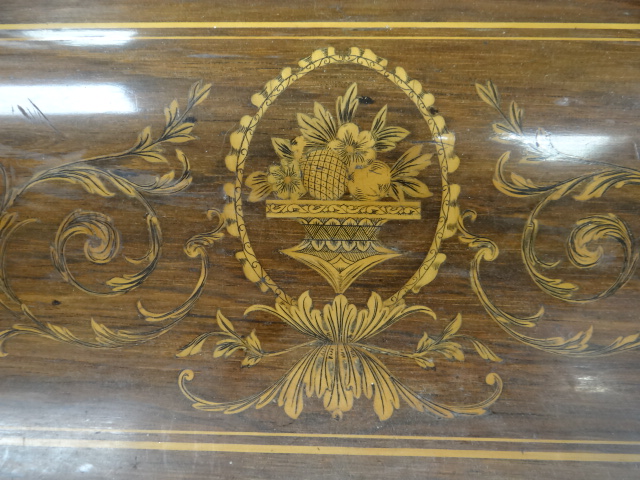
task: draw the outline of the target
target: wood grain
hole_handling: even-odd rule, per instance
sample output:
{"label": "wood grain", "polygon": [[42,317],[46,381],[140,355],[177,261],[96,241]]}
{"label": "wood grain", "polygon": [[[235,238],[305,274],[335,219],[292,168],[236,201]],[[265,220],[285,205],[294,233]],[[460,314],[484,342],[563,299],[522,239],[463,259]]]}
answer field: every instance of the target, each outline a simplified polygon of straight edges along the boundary
{"label": "wood grain", "polygon": [[[544,186],[618,167],[632,177],[601,195],[581,201],[578,190],[553,202],[539,215],[536,250],[541,262],[561,262],[544,273],[579,286],[576,299],[597,295],[615,282],[622,265],[633,263],[639,229],[637,180],[639,84],[638,31],[621,25],[639,23],[640,13],[635,2],[467,2],[397,4],[299,5],[184,3],[107,2],[79,8],[76,2],[3,2],[3,24],[88,23],[90,28],[53,30],[44,27],[1,29],[0,158],[10,189],[25,185],[38,173],[133,148],[145,126],[157,137],[166,126],[165,110],[175,98],[183,112],[193,83],[211,84],[210,95],[188,114],[196,140],[163,144],[169,163],[150,163],[136,153],[97,161],[103,170],[144,186],[174,169],[180,174],[176,146],[189,158],[192,180],[189,187],[169,195],[144,194],[162,231],[158,265],[139,287],[120,295],[90,295],[71,285],[52,263],[51,249],[62,222],[73,212],[102,212],[119,233],[121,247],[107,264],[87,262],[84,235],[70,237],[64,250],[67,266],[81,286],[108,293],[107,280],[140,270],[126,259],[143,257],[149,248],[148,208],[102,178],[112,197],[89,193],[81,184],[58,178],[32,186],[4,212],[38,220],[15,231],[7,244],[2,276],[22,303],[8,302],[0,317],[0,333],[30,321],[21,304],[42,323],[67,328],[84,342],[96,342],[91,320],[114,330],[149,330],[154,327],[136,309],[138,300],[149,312],[168,312],[185,302],[200,279],[203,255],[190,257],[184,247],[193,236],[219,230],[210,209],[223,210],[230,196],[223,186],[235,178],[224,164],[242,117],[257,112],[250,99],[282,71],[318,49],[331,46],[341,54],[358,45],[387,60],[389,72],[399,65],[435,97],[433,116],[441,114],[454,137],[460,167],[448,179],[461,187],[459,207],[477,212],[477,220],[464,223],[470,234],[496,242],[500,256],[479,266],[480,285],[491,303],[521,319],[546,309],[536,327],[515,329],[539,339],[573,336],[594,327],[587,352],[637,334],[637,294],[640,284],[635,270],[614,295],[582,304],[551,296],[535,284],[523,261],[523,233],[541,196],[507,196],[493,180],[498,159],[509,149],[513,158],[506,171]],[[470,475],[491,478],[637,477],[639,458],[637,349],[594,358],[554,354],[523,343],[502,329],[469,281],[476,250],[453,235],[439,249],[447,258],[432,283],[404,298],[408,306],[427,306],[437,317],[411,315],[371,340],[375,348],[413,352],[425,331],[434,338],[460,313],[460,333],[484,342],[502,362],[484,360],[463,340],[464,362],[435,358],[435,368],[423,369],[408,359],[378,354],[391,373],[424,398],[450,405],[474,404],[492,392],[484,378],[497,373],[504,383],[503,393],[484,415],[441,419],[402,405],[382,422],[364,393],[336,422],[318,397],[304,398],[304,411],[294,421],[276,402],[231,415],[194,409],[177,385],[180,371],[196,373],[188,391],[217,403],[256,395],[279,379],[304,355],[302,350],[265,358],[252,368],[241,368],[242,350],[226,358],[212,358],[219,336],[209,338],[199,353],[178,358],[180,350],[201,334],[221,330],[215,316],[220,309],[242,337],[255,330],[265,352],[285,349],[310,340],[266,312],[243,313],[254,304],[274,305],[274,294],[265,294],[248,280],[235,256],[243,245],[224,228],[225,236],[202,248],[211,265],[200,296],[185,317],[159,337],[121,348],[89,348],[33,335],[15,336],[3,345],[8,355],[0,359],[0,478],[278,478],[292,474],[306,478],[355,477],[457,478]],[[411,132],[392,153],[378,155],[390,164],[412,146],[434,147],[430,130],[413,103],[397,86],[370,69],[350,63],[322,66],[288,87],[268,109],[256,128],[246,158],[246,175],[278,163],[271,139],[299,136],[297,113],[312,114],[315,101],[333,111],[336,99],[353,83],[374,102],[358,104],[357,124],[366,129],[382,106],[388,105],[388,123]],[[434,195],[421,200],[421,221],[389,220],[380,230],[381,243],[401,253],[361,275],[344,294],[361,310],[373,291],[388,299],[420,267],[434,235],[444,193],[436,158],[419,177]],[[264,204],[244,202],[244,215],[251,244],[262,266],[287,294],[296,298],[308,291],[319,309],[337,296],[324,277],[280,251],[300,243],[305,231],[294,219],[266,218]],[[535,146],[537,129],[544,128],[553,147],[567,155],[532,163],[517,163],[530,149],[496,141],[492,125],[503,118],[477,94],[475,84],[497,86],[506,113],[512,100],[523,109],[522,136]],[[567,259],[566,242],[580,218],[613,215],[627,225],[631,257],[624,256],[624,238],[604,237],[589,245],[603,248],[603,260],[592,268],[577,268]],[[606,29],[476,28],[460,25],[359,29],[357,22],[417,22],[590,22],[622,24]],[[101,22],[295,22],[288,26],[189,28],[101,28]],[[350,28],[295,26],[308,21],[350,22]]]}

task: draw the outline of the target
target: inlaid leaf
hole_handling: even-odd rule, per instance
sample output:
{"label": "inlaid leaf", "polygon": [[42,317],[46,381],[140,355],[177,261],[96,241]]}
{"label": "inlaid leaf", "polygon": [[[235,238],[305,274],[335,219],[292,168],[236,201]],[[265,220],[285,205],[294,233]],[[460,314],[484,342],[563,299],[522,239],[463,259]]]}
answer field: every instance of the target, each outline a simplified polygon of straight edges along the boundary
{"label": "inlaid leaf", "polygon": [[434,362],[432,360],[424,358],[425,357],[413,357],[414,361],[422,368],[426,369],[429,368],[434,368],[435,366]]}
{"label": "inlaid leaf", "polygon": [[8,353],[5,349],[5,343],[12,338],[22,333],[14,328],[0,331],[0,358],[8,356]]}
{"label": "inlaid leaf", "polygon": [[46,325],[47,327],[57,338],[68,341],[74,341],[78,338],[66,327],[56,325],[49,322]]}
{"label": "inlaid leaf", "polygon": [[93,319],[91,319],[91,327],[96,337],[97,342],[102,345],[116,345],[117,343],[118,334],[103,324],[97,322]]}
{"label": "inlaid leaf", "polygon": [[241,367],[248,368],[254,366],[262,360],[262,356],[259,356],[250,354],[246,354],[242,361],[241,362]]}
{"label": "inlaid leaf", "polygon": [[273,147],[278,156],[283,160],[292,161],[294,157],[294,154],[291,148],[291,144],[290,140],[273,137],[271,139]]}
{"label": "inlaid leaf", "polygon": [[149,246],[147,251],[143,257],[139,260],[130,261],[130,263],[138,264],[144,261],[148,262],[147,266],[135,274],[127,274],[112,278],[105,283],[115,292],[125,293],[141,285],[155,269],[160,253],[162,242],[162,236],[159,222],[157,217],[148,214],[146,218],[149,235]]}
{"label": "inlaid leaf", "polygon": [[484,86],[476,82],[476,90],[479,96],[483,101],[491,106],[496,109],[500,110],[500,102],[501,102],[499,93],[493,82],[489,80],[485,86]]}
{"label": "inlaid leaf", "polygon": [[188,173],[190,172],[191,168],[191,166],[187,156],[183,153],[183,151],[177,148],[175,149],[176,157],[178,161],[182,166],[183,172]]}
{"label": "inlaid leaf", "polygon": [[131,182],[117,175],[109,174],[108,178],[111,183],[119,190],[126,195],[130,197],[135,197],[137,194],[137,186]]}
{"label": "inlaid leaf", "polygon": [[310,368],[310,364],[314,357],[307,355],[298,361],[287,373],[278,400],[278,405],[284,407],[284,411],[289,417],[294,419],[298,418],[302,411],[304,405],[303,401],[304,385],[303,379],[305,371]]}
{"label": "inlaid leaf", "polygon": [[510,137],[514,135],[517,135],[517,131],[510,126],[512,125],[505,123],[497,122],[492,124],[492,128],[495,133],[500,137]]}
{"label": "inlaid leaf", "polygon": [[164,109],[165,119],[165,124],[168,128],[174,123],[178,116],[179,110],[178,100],[174,99],[169,106]]}
{"label": "inlaid leaf", "polygon": [[267,177],[267,173],[262,171],[257,171],[248,176],[245,183],[251,190],[247,200],[250,202],[260,202],[267,198],[273,191],[273,185],[268,182]]}
{"label": "inlaid leaf", "polygon": [[357,84],[353,83],[347,90],[344,96],[338,96],[336,103],[336,109],[339,125],[351,122],[359,103],[357,99]]}
{"label": "inlaid leaf", "polygon": [[76,169],[71,170],[71,169],[49,178],[56,178],[70,182],[81,186],[89,193],[98,195],[104,197],[110,197],[115,194],[107,188],[99,176],[95,171]]}
{"label": "inlaid leaf", "polygon": [[149,146],[152,142],[151,131],[151,127],[147,125],[138,136],[136,143],[132,149],[132,151],[135,151],[143,149]]}
{"label": "inlaid leaf", "polygon": [[196,139],[191,133],[196,123],[190,122],[184,122],[177,125],[165,134],[165,141],[172,143],[183,143]]}
{"label": "inlaid leaf", "polygon": [[[447,418],[453,418],[453,409],[457,407],[444,406],[427,400],[418,395],[395,378],[392,378],[394,384],[403,400],[410,406],[416,410],[421,412],[426,411],[438,417]],[[474,413],[479,414],[484,413],[484,410]]]}
{"label": "inlaid leaf", "polygon": [[235,334],[235,329],[232,324],[230,320],[229,320],[223,315],[221,311],[218,311],[216,315],[216,319],[219,326],[222,331],[227,332],[225,333]]}
{"label": "inlaid leaf", "polygon": [[142,151],[136,152],[136,154],[146,161],[150,163],[169,163],[166,157],[160,152],[159,148],[150,148]]}
{"label": "inlaid leaf", "polygon": [[516,173],[512,171],[511,175],[511,179],[514,186],[524,189],[536,189],[539,187],[534,184],[531,180],[527,179]]}
{"label": "inlaid leaf", "polygon": [[462,362],[464,361],[465,357],[460,344],[453,342],[448,341],[446,342],[438,343],[434,350],[442,354],[446,358],[450,360],[454,360]]}
{"label": "inlaid leaf", "polygon": [[309,146],[319,147],[323,147],[332,140],[334,139],[334,136],[330,136],[329,132],[324,127],[321,121],[314,117],[313,117],[300,113],[297,116],[297,120],[300,130]]}
{"label": "inlaid leaf", "polygon": [[640,173],[626,171],[624,170],[612,169],[606,170],[598,174],[593,176],[590,180],[586,182],[580,194],[574,196],[575,200],[584,201],[594,198],[598,198],[605,194],[611,187],[620,188],[627,184],[640,185]]}
{"label": "inlaid leaf", "polygon": [[458,332],[462,324],[462,319],[461,314],[458,314],[445,328],[442,333],[441,340],[446,340]]}
{"label": "inlaid leaf", "polygon": [[314,102],[314,115],[317,121],[316,124],[317,128],[321,129],[325,138],[334,139],[336,135],[337,129],[335,122],[330,112],[323,106],[318,102]]}
{"label": "inlaid leaf", "polygon": [[425,332],[418,343],[416,348],[416,352],[420,352],[428,350],[429,348],[434,342],[429,336],[428,333]]}
{"label": "inlaid leaf", "polygon": [[171,170],[157,179],[154,185],[155,187],[159,188],[164,187],[172,183],[175,177],[175,171]]}
{"label": "inlaid leaf", "polygon": [[510,105],[509,114],[510,122],[512,127],[516,127],[516,131],[518,134],[522,134],[522,118],[523,112],[521,108],[519,108],[516,102],[512,101]]}
{"label": "inlaid leaf", "polygon": [[613,342],[612,347],[615,347],[610,351],[626,350],[640,346],[640,332],[635,334],[630,335],[623,337],[619,337]]}
{"label": "inlaid leaf", "polygon": [[426,184],[415,178],[411,177],[402,177],[392,181],[390,194],[395,198],[397,198],[400,202],[404,200],[405,195],[416,198],[425,198],[432,195]]}
{"label": "inlaid leaf", "polygon": [[184,347],[180,349],[176,356],[182,358],[189,356],[195,355],[201,352],[202,348],[209,337],[214,333],[210,332],[198,336]]}
{"label": "inlaid leaf", "polygon": [[397,389],[392,380],[391,375],[384,365],[372,356],[363,357],[363,365],[366,363],[371,372],[371,376],[374,380],[373,390],[373,408],[378,417],[382,421],[391,417],[395,409],[399,408],[399,397]]}
{"label": "inlaid leaf", "polygon": [[501,362],[503,360],[495,354],[489,347],[482,342],[474,338],[469,337],[469,339],[475,348],[480,357],[486,360],[497,362]]}
{"label": "inlaid leaf", "polygon": [[396,161],[391,170],[391,174],[392,180],[401,177],[414,177],[431,164],[431,154],[421,154],[422,146],[418,145],[410,148]]}
{"label": "inlaid leaf", "polygon": [[249,335],[245,337],[245,341],[248,347],[252,349],[257,352],[261,352],[262,350],[260,342],[256,334],[256,332],[254,328]]}
{"label": "inlaid leaf", "polygon": [[376,150],[382,152],[394,149],[397,143],[406,137],[410,132],[403,128],[399,127],[386,127],[387,106],[385,105],[378,113],[374,119],[371,130],[371,135],[375,142],[374,147]]}
{"label": "inlaid leaf", "polygon": [[[625,258],[633,258],[633,236],[630,228],[625,221],[613,214],[605,215],[592,215],[577,221],[567,243],[567,252],[570,260],[577,268],[590,268],[598,264],[604,253],[604,247],[593,243],[608,237],[616,240],[623,246]],[[620,281],[626,276],[622,275]],[[624,267],[623,271],[628,269]]]}
{"label": "inlaid leaf", "polygon": [[0,217],[0,237],[4,235],[5,230],[9,229],[14,224],[18,217],[18,214],[14,212],[10,213],[4,212]]}
{"label": "inlaid leaf", "polygon": [[190,109],[201,103],[209,96],[212,84],[206,84],[201,80],[192,85],[189,93],[188,102],[189,109]]}
{"label": "inlaid leaf", "polygon": [[223,356],[226,358],[233,354],[235,352],[243,348],[243,346],[240,342],[233,339],[225,340],[227,339],[218,341],[216,347],[213,353],[213,358],[218,358]]}
{"label": "inlaid leaf", "polygon": [[171,170],[160,177],[151,185],[146,185],[139,187],[143,190],[148,193],[156,195],[167,195],[179,192],[185,189],[191,184],[192,180],[190,164],[185,154],[180,150],[176,148],[176,156],[178,160],[183,166],[183,171],[180,177],[176,181],[175,176],[175,171]]}
{"label": "inlaid leaf", "polygon": [[148,269],[145,269],[141,271],[134,274],[127,274],[109,279],[106,284],[111,287],[112,291],[117,292],[127,292],[141,285],[150,273]]}
{"label": "inlaid leaf", "polygon": [[376,135],[374,147],[376,150],[382,152],[389,151],[395,148],[397,143],[404,139],[411,132],[401,127],[394,126],[390,127],[386,127]]}
{"label": "inlaid leaf", "polygon": [[372,138],[377,139],[378,135],[384,128],[386,124],[387,109],[388,109],[387,105],[384,105],[377,114],[372,123],[371,132]]}

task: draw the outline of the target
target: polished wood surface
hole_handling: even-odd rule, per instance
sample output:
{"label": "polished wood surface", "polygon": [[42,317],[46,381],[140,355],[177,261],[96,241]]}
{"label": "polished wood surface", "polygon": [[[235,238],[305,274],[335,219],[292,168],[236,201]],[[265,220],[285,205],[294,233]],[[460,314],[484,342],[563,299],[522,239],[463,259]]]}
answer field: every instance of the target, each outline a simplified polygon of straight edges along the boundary
{"label": "polished wood surface", "polygon": [[106,2],[81,8],[74,2],[4,2],[0,14],[0,159],[3,183],[0,223],[0,343],[0,478],[461,478],[638,478],[640,460],[637,355],[639,161],[638,140],[640,8],[636,2],[507,2],[390,3],[354,2],[309,7],[266,2],[230,6],[219,2]]}

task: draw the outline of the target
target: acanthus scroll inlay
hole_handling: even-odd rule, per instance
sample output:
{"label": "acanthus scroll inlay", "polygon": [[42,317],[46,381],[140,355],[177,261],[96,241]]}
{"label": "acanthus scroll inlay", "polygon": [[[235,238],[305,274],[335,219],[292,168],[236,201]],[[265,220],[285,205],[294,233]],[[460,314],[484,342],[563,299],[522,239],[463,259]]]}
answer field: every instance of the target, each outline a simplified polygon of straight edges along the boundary
{"label": "acanthus scroll inlay", "polygon": [[[108,279],[103,290],[87,287],[77,280],[66,262],[66,247],[69,240],[76,236],[85,236],[84,251],[86,260],[94,264],[104,264],[112,261],[119,252],[120,235],[111,218],[104,213],[79,209],[68,214],[59,227],[51,246],[52,263],[64,280],[86,294],[104,296],[123,295],[139,287],[155,271],[162,248],[162,232],[160,222],[151,198],[155,196],[168,196],[186,189],[192,181],[191,168],[188,158],[177,146],[196,139],[191,133],[196,123],[191,115],[194,109],[209,96],[211,85],[197,82],[190,89],[186,107],[182,112],[176,99],[165,110],[165,126],[158,136],[152,136],[151,126],[144,128],[133,146],[120,152],[80,160],[38,172],[23,185],[12,186],[1,164],[0,170],[4,183],[4,195],[0,208],[0,291],[2,304],[26,323],[17,323],[10,328],[0,332],[0,356],[6,355],[5,344],[8,340],[21,335],[36,335],[58,341],[94,348],[110,348],[140,344],[164,334],[185,317],[201,292],[206,280],[208,265],[204,246],[221,235],[222,223],[210,234],[195,237],[187,242],[185,252],[192,258],[201,257],[202,273],[199,282],[190,298],[182,306],[163,314],[156,314],[149,311],[138,302],[138,312],[153,326],[134,329],[112,329],[92,319],[91,324],[96,340],[81,339],[69,329],[39,319],[13,290],[5,268],[5,258],[9,253],[8,244],[18,230],[38,220],[31,218],[20,220],[17,213],[12,212],[15,203],[24,193],[38,185],[49,182],[65,182],[80,186],[88,194],[107,198],[120,195],[136,200],[144,209],[149,240],[148,251],[140,258],[125,258],[129,264],[140,267],[136,273],[130,273]],[[177,175],[174,167],[150,183],[139,183],[104,166],[107,161],[131,159],[138,158],[155,165],[179,165],[183,171]],[[176,159],[170,160],[167,150],[172,150]]]}
{"label": "acanthus scroll inlay", "polygon": [[[223,188],[229,203],[207,212],[214,228],[191,238],[183,248],[187,257],[200,260],[200,276],[187,300],[168,312],[154,313],[138,302],[137,310],[147,324],[144,328],[114,329],[91,319],[95,340],[79,338],[70,329],[40,320],[13,290],[5,268],[11,237],[35,219],[21,219],[12,209],[17,199],[32,187],[47,182],[66,182],[81,187],[87,194],[103,197],[122,195],[138,202],[144,210],[148,239],[147,251],[142,257],[125,259],[138,270],[108,279],[100,288],[84,285],[66,261],[73,237],[85,236],[84,256],[91,264],[109,264],[120,251],[122,238],[111,217],[82,207],[66,215],[51,242],[51,264],[65,281],[87,295],[111,296],[128,294],[143,284],[156,269],[163,247],[162,227],[151,197],[176,194],[191,184],[191,165],[178,144],[194,140],[192,111],[210,94],[210,86],[199,82],[192,86],[183,112],[175,99],[165,111],[165,127],[156,138],[147,126],[132,147],[121,152],[78,161],[39,172],[23,185],[12,186],[3,168],[4,196],[0,205],[0,291],[3,305],[21,320],[0,333],[0,356],[6,355],[6,341],[25,333],[95,349],[133,346],[162,335],[187,316],[204,291],[209,273],[209,247],[220,240],[235,241],[237,265],[248,281],[274,300],[253,304],[244,314],[266,314],[306,337],[304,342],[279,350],[268,350],[258,334],[266,324],[244,335],[221,310],[215,314],[215,330],[200,333],[176,355],[184,359],[200,353],[215,338],[214,363],[241,354],[242,376],[250,383],[273,358],[290,353],[298,357],[273,384],[246,398],[211,400],[195,394],[195,373],[187,368],[179,374],[179,389],[199,410],[233,413],[278,404],[291,419],[302,414],[306,398],[317,397],[336,419],[354,408],[357,399],[369,398],[379,419],[386,420],[403,405],[440,417],[483,414],[502,394],[502,380],[495,372],[485,374],[491,391],[474,404],[454,406],[415,391],[382,361],[389,356],[428,372],[441,360],[465,362],[464,346],[486,361],[502,361],[487,344],[463,332],[462,316],[458,314],[443,327],[432,327],[438,319],[432,307],[410,304],[412,296],[431,284],[447,256],[442,252],[443,241],[456,237],[476,252],[470,266],[471,289],[458,295],[478,300],[491,319],[522,344],[554,354],[590,357],[622,352],[640,347],[640,334],[621,336],[605,346],[591,345],[592,327],[566,337],[539,338],[520,333],[539,324],[544,311],[528,316],[511,315],[491,300],[481,281],[481,266],[496,259],[499,250],[496,241],[470,232],[468,223],[476,218],[473,211],[460,212],[458,201],[460,187],[449,179],[461,164],[454,151],[455,137],[434,107],[434,96],[400,67],[389,69],[386,61],[369,50],[355,47],[341,54],[332,48],[319,49],[300,61],[297,68],[286,67],[250,99],[257,111],[240,119],[240,128],[230,136],[231,150],[224,162],[231,175]],[[510,151],[498,160],[493,181],[499,192],[514,198],[536,197],[538,201],[526,222],[521,245],[523,263],[533,282],[545,293],[565,302],[580,304],[610,297],[631,280],[640,254],[629,224],[613,213],[587,216],[576,223],[566,243],[567,258],[578,269],[589,269],[600,262],[604,251],[595,241],[611,240],[623,250],[623,263],[614,283],[593,296],[580,297],[578,286],[548,273],[556,264],[542,261],[536,251],[540,211],[566,196],[582,202],[605,195],[611,188],[640,185],[640,170],[593,161],[597,171],[541,186],[513,171],[509,179],[505,173]],[[359,108],[361,79],[345,77],[340,94],[299,108],[296,131],[288,132],[290,139],[272,136],[272,164],[261,170],[251,164],[251,141],[265,114],[282,93],[304,77],[328,66],[358,66],[380,75],[403,93],[431,135],[426,139],[393,124],[394,118],[385,105],[368,118]],[[244,209],[246,203],[259,204],[270,225],[300,222],[305,234],[298,245],[282,245],[279,251],[299,262],[298,266],[330,285],[333,296],[327,302],[316,297],[311,287],[296,296],[285,292],[260,261],[249,237]],[[432,225],[434,233],[417,270],[409,273],[398,290],[385,299],[378,291],[368,290],[366,304],[357,304],[351,295],[362,276],[404,253],[381,243],[378,234],[384,229],[419,221],[434,192],[440,194],[439,212]],[[497,140],[526,150],[523,161],[534,163],[556,158],[574,158],[555,149],[548,134],[540,128],[533,142],[523,132],[522,111],[514,101],[505,112],[496,87],[491,83],[476,86],[479,96],[503,117],[492,126]],[[133,157],[155,164],[180,165],[181,173],[172,169],[148,184],[138,183],[105,167],[101,163]],[[420,318],[428,327],[407,348],[385,348],[370,342],[409,317]],[[434,169],[442,183],[430,191],[423,176]],[[437,302],[436,291],[429,299]]]}
{"label": "acanthus scroll inlay", "polygon": [[[490,80],[486,85],[476,84],[476,90],[481,99],[492,107],[503,117],[492,125],[496,141],[522,149],[524,153],[520,163],[541,164],[546,161],[561,160],[595,166],[598,170],[551,184],[539,185],[513,171],[510,180],[505,173],[505,167],[511,156],[511,152],[504,153],[497,162],[493,182],[497,189],[504,194],[516,198],[538,197],[538,202],[529,215],[522,236],[521,250],[523,262],[530,277],[541,290],[552,297],[574,304],[582,304],[606,298],[612,295],[627,283],[637,268],[640,251],[629,226],[624,220],[613,213],[587,216],[577,221],[566,242],[566,254],[574,268],[587,270],[601,262],[605,248],[598,241],[610,240],[623,250],[622,264],[614,283],[592,296],[580,297],[578,285],[551,276],[549,272],[560,263],[542,261],[536,251],[536,242],[540,225],[538,217],[545,207],[564,198],[570,198],[582,202],[601,197],[611,189],[640,185],[640,170],[604,162],[588,161],[559,151],[553,145],[551,135],[540,127],[531,141],[524,133],[523,110],[512,100],[508,112],[503,111],[499,91]],[[534,328],[543,318],[544,308],[532,316],[520,317],[510,314],[496,305],[486,293],[480,280],[480,267],[483,261],[492,261],[498,256],[498,246],[493,241],[470,234],[461,221],[462,241],[479,249],[471,268],[472,286],[482,304],[492,319],[514,338],[529,346],[555,354],[585,357],[594,357],[622,352],[640,347],[640,333],[620,336],[608,345],[593,345],[589,343],[593,333],[593,326],[570,337],[537,338],[520,333],[518,328]],[[473,218],[473,212],[468,212],[463,218]]]}

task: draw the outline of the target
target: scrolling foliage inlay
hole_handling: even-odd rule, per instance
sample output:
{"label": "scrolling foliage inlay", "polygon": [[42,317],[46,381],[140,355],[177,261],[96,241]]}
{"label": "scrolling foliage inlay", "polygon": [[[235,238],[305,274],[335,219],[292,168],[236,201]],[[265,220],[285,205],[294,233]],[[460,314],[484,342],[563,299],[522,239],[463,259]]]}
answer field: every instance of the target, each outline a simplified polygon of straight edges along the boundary
{"label": "scrolling foliage inlay", "polygon": [[[165,125],[160,135],[153,137],[150,126],[143,129],[133,146],[120,152],[76,161],[39,172],[22,185],[12,186],[1,164],[0,170],[4,183],[4,196],[0,205],[0,300],[5,307],[27,322],[16,324],[0,333],[0,356],[6,356],[5,343],[10,339],[23,334],[36,335],[63,342],[94,348],[134,345],[156,338],[169,330],[187,314],[199,296],[206,281],[208,262],[204,247],[222,236],[223,224],[220,215],[218,228],[208,234],[196,236],[187,242],[185,251],[189,257],[202,259],[202,267],[200,279],[192,295],[183,305],[168,313],[156,314],[146,310],[138,301],[138,311],[153,327],[134,330],[114,330],[92,319],[91,324],[96,340],[81,339],[67,328],[40,320],[13,291],[5,266],[9,242],[18,229],[36,221],[36,218],[19,219],[18,214],[10,211],[18,198],[33,187],[48,182],[65,182],[81,186],[87,193],[103,197],[111,197],[119,194],[134,199],[144,208],[149,240],[147,252],[140,259],[125,258],[129,264],[140,266],[138,272],[112,278],[105,282],[106,290],[98,290],[84,285],[76,279],[66,261],[66,247],[69,240],[77,236],[85,236],[84,251],[86,259],[93,264],[104,264],[113,260],[120,251],[120,234],[110,217],[104,213],[79,209],[69,213],[59,226],[51,247],[52,264],[65,281],[87,294],[105,296],[123,295],[139,287],[154,271],[161,255],[162,233],[158,217],[149,197],[171,195],[186,189],[192,181],[190,161],[177,145],[196,139],[191,133],[195,125],[191,112],[209,96],[211,86],[198,81],[190,89],[185,110],[181,111],[176,99],[165,110]],[[182,171],[177,175],[173,168],[150,183],[138,183],[105,167],[105,161],[123,160],[136,157],[152,164],[178,163]],[[173,147],[176,160],[170,161],[164,152]]]}
{"label": "scrolling foliage inlay", "polygon": [[[545,207],[566,197],[582,202],[603,196],[612,188],[640,185],[640,170],[608,163],[590,161],[558,151],[551,142],[551,136],[540,127],[534,136],[525,135],[522,122],[523,110],[512,100],[507,111],[503,110],[498,89],[490,80],[486,85],[476,84],[476,90],[481,99],[499,113],[503,119],[493,124],[494,140],[520,148],[525,152],[520,163],[537,163],[556,160],[596,166],[599,170],[546,185],[539,185],[513,171],[508,178],[504,169],[511,156],[511,152],[505,152],[497,162],[493,182],[497,189],[505,195],[518,198],[534,197],[539,199],[526,221],[521,242],[522,259],[530,277],[543,292],[562,301],[578,304],[596,301],[611,296],[629,281],[637,267],[640,251],[627,222],[612,213],[588,216],[576,222],[566,242],[566,253],[572,265],[580,269],[590,269],[600,262],[604,253],[603,247],[594,243],[604,239],[612,240],[622,248],[623,262],[616,279],[610,286],[592,296],[578,297],[579,286],[545,273],[559,264],[542,261],[536,251],[536,243],[540,222],[538,218]],[[599,356],[617,353],[640,347],[640,333],[619,337],[608,345],[590,345],[593,326],[570,337],[537,338],[521,334],[517,327],[534,328],[544,315],[544,309],[529,317],[516,317],[501,309],[490,300],[480,281],[481,262],[494,260],[498,254],[498,247],[493,241],[470,234],[463,225],[463,220],[475,218],[471,211],[461,217],[462,240],[478,250],[471,268],[472,287],[489,315],[511,336],[528,345],[551,353],[574,356]]]}

